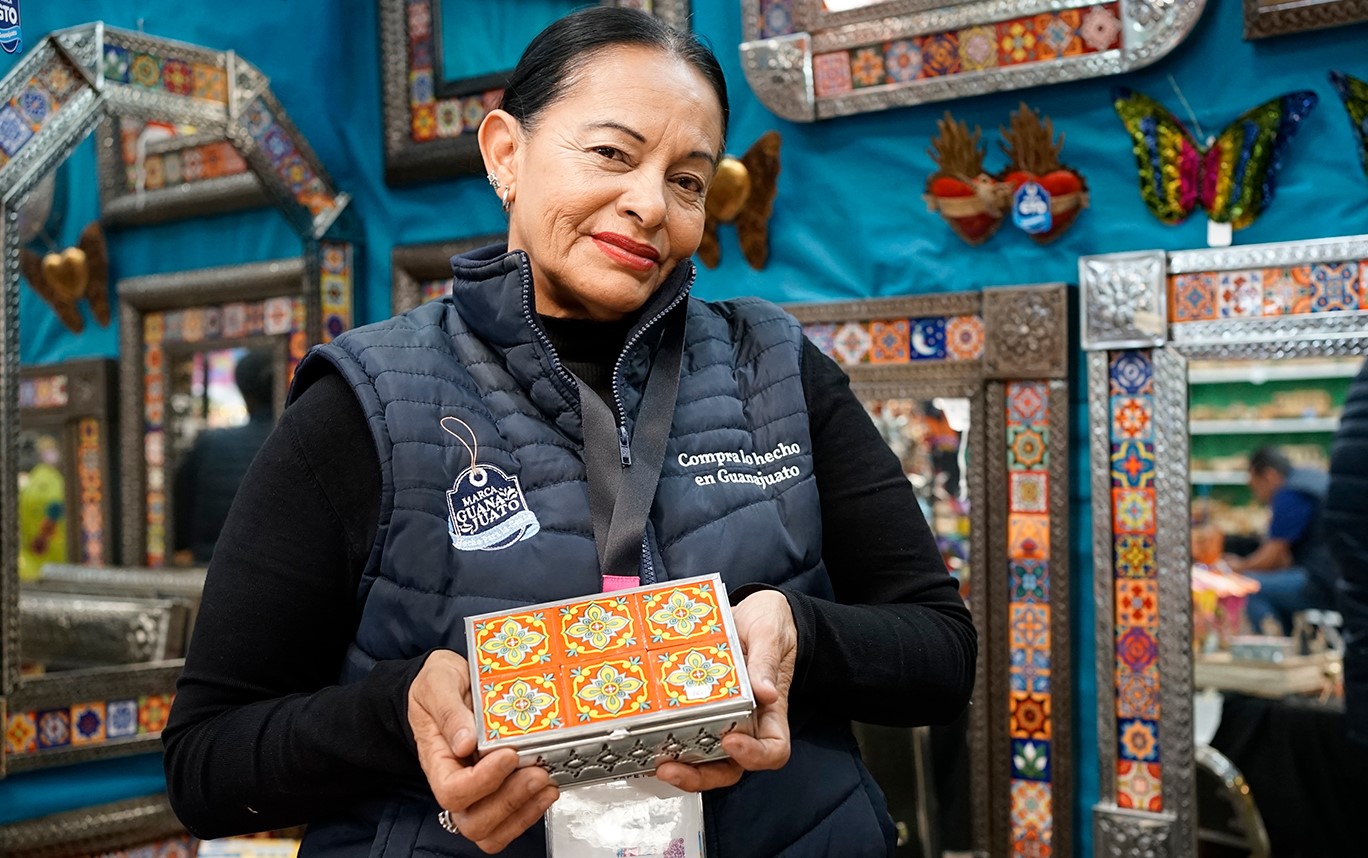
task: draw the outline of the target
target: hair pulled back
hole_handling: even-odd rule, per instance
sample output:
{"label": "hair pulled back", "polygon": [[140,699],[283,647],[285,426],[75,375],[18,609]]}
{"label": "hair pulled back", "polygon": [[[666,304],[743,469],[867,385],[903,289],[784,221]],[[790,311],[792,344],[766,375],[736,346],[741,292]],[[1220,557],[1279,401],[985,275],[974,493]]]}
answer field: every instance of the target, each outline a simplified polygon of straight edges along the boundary
{"label": "hair pulled back", "polygon": [[686,62],[703,76],[712,87],[721,107],[723,141],[726,136],[729,114],[729,105],[723,71],[711,49],[693,34],[674,29],[652,14],[632,9],[608,6],[594,6],[579,10],[555,21],[535,37],[523,52],[505,87],[501,108],[513,116],[525,130],[531,130],[544,110],[567,93],[574,84],[580,71],[598,52],[620,46],[641,46],[659,49]]}

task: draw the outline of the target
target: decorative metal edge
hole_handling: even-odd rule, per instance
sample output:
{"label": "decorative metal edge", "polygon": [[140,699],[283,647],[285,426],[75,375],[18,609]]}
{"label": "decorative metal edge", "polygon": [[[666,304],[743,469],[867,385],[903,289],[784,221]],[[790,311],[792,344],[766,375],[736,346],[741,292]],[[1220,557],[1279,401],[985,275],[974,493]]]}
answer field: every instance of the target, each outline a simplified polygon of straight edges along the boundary
{"label": "decorative metal edge", "polygon": [[177,569],[173,571],[151,568],[127,567],[94,567],[68,563],[64,564],[48,564],[43,567],[43,576],[40,580],[27,585],[40,590],[56,592],[71,592],[92,595],[112,595],[139,598],[166,598],[199,599],[204,586],[207,570],[202,568]]}
{"label": "decorative metal edge", "polygon": [[[143,314],[150,312],[198,306],[211,302],[258,300],[280,296],[291,296],[318,303],[317,277],[309,278],[310,269],[302,257],[122,279],[115,286],[120,299],[120,395],[119,423],[122,462],[126,463],[120,474],[121,497],[126,500],[122,523],[122,561],[138,564],[146,561],[146,469],[144,451],[145,436],[143,414],[145,380],[143,374],[144,347]],[[306,329],[312,343],[317,341],[317,325]]]}
{"label": "decorative metal edge", "polygon": [[[1279,242],[1223,248],[1176,251],[1168,254],[1167,270],[1169,274],[1199,273],[1354,260],[1368,257],[1368,234],[1288,242]],[[1123,254],[1115,254],[1089,258],[1107,259],[1119,257]]]}
{"label": "decorative metal edge", "polygon": [[[760,38],[759,0],[744,0],[742,15],[743,41],[740,47],[746,78],[759,100],[779,117],[801,122],[1075,80],[1123,73],[1142,68],[1164,57],[1189,35],[1205,6],[1206,0],[1170,4],[1153,0],[1123,3],[1121,16],[1128,47],[1092,55],[876,87],[831,98],[816,99],[811,68],[813,54],[905,37],[991,23],[1021,14],[1087,6],[1079,0],[980,0],[902,14],[889,14],[888,3],[831,18],[832,13],[799,15],[799,24],[846,23],[765,39]],[[919,9],[924,5],[914,0],[893,7],[898,10]]]}
{"label": "decorative metal edge", "polygon": [[1176,858],[1181,855],[1193,855],[1195,851],[1179,850],[1174,835],[1175,820],[1170,813],[1147,813],[1118,808],[1114,805],[1102,803],[1094,806],[1093,812],[1094,834],[1094,853],[1097,858]]}
{"label": "decorative metal edge", "polygon": [[19,243],[12,238],[17,235],[18,209],[6,203],[0,204],[0,242],[3,246],[3,291],[0,295],[0,697],[6,696],[19,684],[18,565],[19,526],[18,515],[8,512],[17,509],[18,440],[21,420],[18,403],[19,331]]}
{"label": "decorative metal edge", "polygon": [[1096,632],[1095,645],[1095,669],[1097,697],[1097,727],[1099,758],[1099,793],[1105,803],[1115,801],[1117,769],[1117,724],[1114,675],[1116,654],[1115,631],[1114,537],[1110,469],[1110,406],[1109,361],[1107,352],[1094,352],[1087,355],[1087,376],[1089,415],[1089,440],[1093,526],[1093,595]]}
{"label": "decorative metal edge", "polygon": [[948,361],[917,361],[899,364],[874,364],[841,365],[853,384],[880,384],[930,382],[943,379],[972,381],[980,384],[983,377],[981,362],[976,360]]}
{"label": "decorative metal edge", "polygon": [[1068,374],[1068,287],[1062,283],[1026,286],[994,287],[983,290],[984,353],[982,358],[985,377],[999,379],[1062,378]]}
{"label": "decorative metal edge", "polygon": [[985,291],[978,291],[930,294],[829,302],[786,303],[781,306],[802,324],[833,322],[856,322],[905,317],[909,318],[982,314]]}
{"label": "decorative metal edge", "polygon": [[1254,842],[1250,858],[1268,858],[1271,854],[1271,845],[1262,817],[1245,778],[1238,768],[1224,755],[1208,745],[1201,745],[1196,748],[1195,761],[1198,766],[1204,768],[1219,779],[1235,803],[1235,813],[1241,825]]}
{"label": "decorative metal edge", "polygon": [[[1071,499],[1070,466],[1070,390],[1067,380],[1058,379],[1049,381],[1049,421],[1051,456],[1049,468],[1050,560],[1051,649],[1050,676],[1072,677],[1071,641],[1072,623],[1069,553],[1071,549],[1069,516]],[[1055,858],[1071,858],[1073,842],[1073,711],[1072,682],[1056,683],[1051,682],[1052,758],[1052,826],[1051,855]]]}
{"label": "decorative metal edge", "polygon": [[54,417],[64,421],[75,418],[88,417],[107,419],[112,417],[107,408],[115,401],[112,391],[117,361],[106,358],[79,358],[53,363],[20,366],[19,371],[20,380],[62,375],[67,378],[68,402],[63,406],[47,408],[20,408],[21,419],[28,417]]}
{"label": "decorative metal edge", "polygon": [[1002,487],[987,494],[988,550],[980,577],[980,590],[986,601],[985,609],[989,627],[995,631],[986,671],[989,715],[997,729],[990,728],[988,748],[989,764],[987,777],[991,791],[988,812],[990,841],[984,847],[990,855],[1011,855],[1010,793],[1011,751],[1009,690],[1010,686],[1009,653],[1001,649],[1010,642],[1010,598],[1008,568],[1008,530],[1006,384],[1000,381],[987,381],[984,394],[987,447],[983,469],[989,486]]}
{"label": "decorative metal edge", "polygon": [[1084,351],[1110,349],[1145,348],[1164,344],[1167,320],[1167,294],[1166,255],[1163,250],[1144,251],[1079,257],[1079,281],[1082,294],[1082,306],[1080,316],[1081,346]]}
{"label": "decorative metal edge", "polygon": [[1332,27],[1368,20],[1368,3],[1363,0],[1322,0],[1309,4],[1286,4],[1283,8],[1265,9],[1259,0],[1244,0],[1244,18],[1243,37],[1248,40]]}
{"label": "decorative metal edge", "polygon": [[1256,348],[1263,356],[1274,359],[1299,355],[1309,347],[1318,354],[1334,351],[1351,354],[1368,342],[1368,311],[1347,311],[1333,313],[1176,323],[1169,327],[1172,344],[1190,356],[1210,354],[1215,357],[1236,356],[1244,351]]}
{"label": "decorative metal edge", "polygon": [[44,641],[61,651],[74,644],[84,645],[83,654],[95,654],[92,663],[104,666],[142,664],[183,657],[188,606],[181,600],[86,594],[45,590],[26,585],[21,587],[19,600],[21,624],[28,618],[28,635],[21,634],[26,654],[35,661],[43,661]]}
{"label": "decorative metal edge", "polygon": [[1190,506],[1187,361],[1172,349],[1157,349],[1153,354],[1156,532],[1178,538],[1155,539],[1160,615],[1158,636],[1159,670],[1162,679],[1159,729],[1161,746],[1163,807],[1175,816],[1172,832],[1174,847],[1185,854],[1195,854],[1197,841],[1193,713],[1192,610],[1190,541],[1186,537],[1190,527]]}
{"label": "decorative metal edge", "polygon": [[[408,53],[406,41],[406,0],[378,0],[378,45],[380,56],[383,125],[384,181],[390,187],[482,173],[485,166],[474,134],[421,142],[414,141],[411,136]],[[691,14],[691,0],[654,0],[653,13],[674,27],[683,29],[688,26]],[[606,3],[625,5],[619,0],[602,0]]]}
{"label": "decorative metal edge", "polygon": [[397,315],[417,307],[422,300],[418,285],[424,281],[450,278],[452,274],[450,260],[454,256],[490,244],[506,241],[506,233],[493,233],[466,238],[438,242],[408,245],[396,245],[391,251],[391,313]]}
{"label": "decorative metal edge", "polygon": [[[988,663],[1006,629],[994,627],[986,596],[987,588],[979,587],[986,597],[970,600],[971,615],[979,636],[968,734],[971,772],[989,772],[989,738],[994,720],[993,696],[989,682]],[[968,469],[970,508],[970,528],[971,576],[978,575],[982,580],[988,572],[990,536],[987,505],[987,476],[983,467],[972,467]],[[990,776],[970,777],[971,848],[986,855],[993,841],[990,828],[989,809],[992,793]],[[981,380],[977,380],[970,396],[969,462],[985,462],[985,450],[989,447],[984,387]],[[974,427],[984,427],[975,432]]]}
{"label": "decorative metal edge", "polygon": [[132,666],[117,666],[56,673],[26,679],[21,687],[7,697],[10,712],[46,709],[92,700],[130,698],[148,695],[172,693],[182,668],[182,660],[175,659]]}
{"label": "decorative metal edge", "polygon": [[164,792],[51,815],[0,826],[0,853],[13,858],[73,858],[77,856],[103,854],[182,834],[185,830],[176,817]]}

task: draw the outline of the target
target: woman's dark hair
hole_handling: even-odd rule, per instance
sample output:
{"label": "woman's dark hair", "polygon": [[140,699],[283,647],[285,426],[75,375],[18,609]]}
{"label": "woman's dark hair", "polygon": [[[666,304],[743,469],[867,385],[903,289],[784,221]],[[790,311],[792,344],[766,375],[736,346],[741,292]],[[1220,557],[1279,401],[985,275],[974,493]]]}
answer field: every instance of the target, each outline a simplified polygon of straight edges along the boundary
{"label": "woman's dark hair", "polygon": [[676,30],[652,14],[622,7],[594,6],[579,10],[555,21],[534,38],[522,54],[505,87],[501,107],[515,118],[526,130],[534,127],[541,112],[567,93],[584,64],[597,52],[619,46],[633,45],[656,48],[683,60],[695,69],[711,84],[721,106],[723,141],[726,136],[729,114],[729,105],[723,71],[711,49],[693,34]]}

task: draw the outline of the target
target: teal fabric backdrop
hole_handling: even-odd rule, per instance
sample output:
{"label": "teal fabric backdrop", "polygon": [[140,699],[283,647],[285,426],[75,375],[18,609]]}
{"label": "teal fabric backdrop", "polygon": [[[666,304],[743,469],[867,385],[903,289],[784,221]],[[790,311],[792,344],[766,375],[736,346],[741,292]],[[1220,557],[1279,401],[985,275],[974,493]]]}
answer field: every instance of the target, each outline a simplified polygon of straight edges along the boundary
{"label": "teal fabric backdrop", "polygon": [[[778,120],[753,97],[742,76],[736,50],[742,27],[736,0],[694,0],[694,28],[712,42],[728,74],[733,106],[731,149],[739,154],[767,129],[783,133],[783,166],[771,235],[770,267],[758,273],[745,266],[732,229],[723,227],[722,267],[700,274],[698,292],[709,299],[749,293],[780,301],[835,300],[1076,279],[1076,258],[1083,253],[1204,246],[1206,225],[1198,219],[1171,229],[1154,220],[1141,205],[1130,143],[1110,105],[1110,89],[1118,83],[1149,93],[1188,120],[1174,87],[1179,87],[1206,133],[1214,133],[1249,107],[1290,90],[1313,89],[1322,99],[1291,148],[1279,181],[1278,198],[1264,218],[1235,237],[1240,244],[1368,232],[1368,180],[1359,170],[1346,114],[1325,77],[1330,68],[1368,78],[1368,26],[1353,26],[1250,43],[1242,40],[1239,0],[1212,0],[1192,36],[1159,64],[1130,75],[801,125]],[[387,316],[390,250],[394,245],[469,236],[503,229],[498,203],[481,176],[392,190],[384,185],[376,8],[363,0],[323,3],[241,0],[228,6],[169,0],[27,0],[22,5],[25,40],[31,45],[50,30],[100,19],[112,25],[238,52],[270,77],[273,90],[343,190],[350,192],[366,230],[367,251],[357,308],[359,323]],[[1057,244],[1043,249],[1008,227],[980,249],[965,247],[921,198],[926,176],[934,167],[926,152],[943,109],[985,129],[990,170],[1002,165],[995,132],[1022,98],[1046,114],[1065,135],[1064,161],[1082,171],[1091,188],[1091,207]],[[110,233],[112,265],[115,278],[297,255],[301,244],[277,212],[262,211]],[[1085,394],[1075,373],[1072,587],[1075,594],[1076,830],[1081,854],[1089,854],[1090,806],[1097,799],[1093,626]],[[21,299],[22,359],[28,363],[117,354],[117,324],[71,336],[27,289]],[[97,216],[93,150],[88,140],[74,156],[69,207],[60,243],[73,244],[81,226]],[[21,781],[0,782],[0,807]],[[0,73],[15,61],[4,55]]]}

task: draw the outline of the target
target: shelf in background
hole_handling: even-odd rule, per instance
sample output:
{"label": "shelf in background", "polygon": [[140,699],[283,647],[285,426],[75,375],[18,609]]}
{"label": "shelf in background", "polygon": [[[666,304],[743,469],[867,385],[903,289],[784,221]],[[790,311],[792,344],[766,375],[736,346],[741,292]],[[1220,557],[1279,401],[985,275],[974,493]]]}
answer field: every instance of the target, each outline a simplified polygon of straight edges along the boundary
{"label": "shelf in background", "polygon": [[1244,486],[1248,481],[1249,475],[1247,470],[1241,471],[1203,471],[1199,470],[1190,472],[1190,482],[1194,485],[1235,485]]}
{"label": "shelf in background", "polygon": [[1189,371],[1189,384],[1230,382],[1244,382],[1258,384],[1268,381],[1321,379],[1336,378],[1351,378],[1357,375],[1361,364],[1357,359],[1353,361],[1318,361],[1302,363],[1248,363],[1243,365],[1195,368]]}
{"label": "shelf in background", "polygon": [[1315,417],[1313,418],[1285,418],[1242,420],[1231,419],[1199,420],[1190,421],[1190,435],[1200,435],[1229,434],[1234,435],[1253,434],[1334,432],[1339,428],[1339,417]]}

